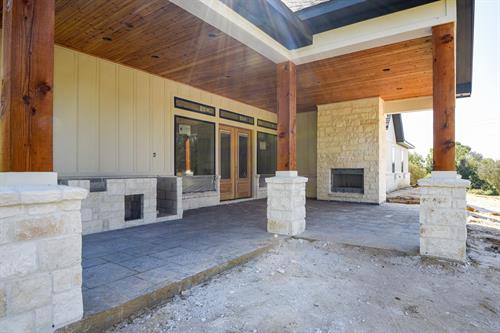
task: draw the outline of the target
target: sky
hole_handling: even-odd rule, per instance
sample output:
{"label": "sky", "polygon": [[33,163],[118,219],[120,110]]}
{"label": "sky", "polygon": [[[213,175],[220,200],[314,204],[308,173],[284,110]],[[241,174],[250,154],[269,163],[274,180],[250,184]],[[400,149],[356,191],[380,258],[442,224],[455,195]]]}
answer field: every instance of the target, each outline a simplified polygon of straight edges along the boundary
{"label": "sky", "polygon": [[[475,20],[473,65],[472,96],[468,98],[459,98],[456,102],[456,141],[469,146],[475,151],[489,158],[500,159],[500,0],[475,0]],[[416,152],[425,156],[432,146],[432,110],[422,112],[406,113],[402,115],[405,135],[405,139],[416,146]]]}

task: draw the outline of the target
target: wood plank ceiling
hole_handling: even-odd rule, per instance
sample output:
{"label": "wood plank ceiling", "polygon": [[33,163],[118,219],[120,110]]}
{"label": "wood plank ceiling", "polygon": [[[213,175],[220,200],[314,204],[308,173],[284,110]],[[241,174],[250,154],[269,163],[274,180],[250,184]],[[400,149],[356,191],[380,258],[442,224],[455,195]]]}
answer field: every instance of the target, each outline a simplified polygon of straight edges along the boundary
{"label": "wood plank ceiling", "polygon": [[379,96],[386,100],[391,100],[432,95],[432,49],[431,36],[412,40],[361,51],[297,66],[297,110],[303,111],[314,111],[317,105],[362,98]]}
{"label": "wood plank ceiling", "polygon": [[[175,5],[165,0],[56,0],[56,15],[55,38],[57,44],[149,72],[276,113],[276,65],[251,49]],[[379,96],[386,100],[432,95],[432,47],[429,37],[362,51],[297,66],[297,112],[314,111],[317,105],[359,98]]]}
{"label": "wood plank ceiling", "polygon": [[268,110],[276,110],[275,76],[275,64],[261,55],[194,16],[166,0],[152,0],[148,1],[132,0],[56,0],[56,15],[55,38],[57,44],[149,72]]}

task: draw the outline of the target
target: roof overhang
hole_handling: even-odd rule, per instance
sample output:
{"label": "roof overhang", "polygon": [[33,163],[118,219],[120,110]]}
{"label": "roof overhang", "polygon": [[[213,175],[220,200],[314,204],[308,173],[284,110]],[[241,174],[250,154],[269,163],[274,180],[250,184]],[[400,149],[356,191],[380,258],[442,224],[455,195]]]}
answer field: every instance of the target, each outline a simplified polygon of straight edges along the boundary
{"label": "roof overhang", "polygon": [[393,122],[396,141],[397,144],[405,148],[409,149],[413,149],[416,147],[410,143],[405,139],[401,114],[391,114]]}
{"label": "roof overhang", "polygon": [[[367,49],[431,35],[431,26],[457,21],[458,11],[457,66],[465,66],[471,70],[457,71],[457,95],[462,96],[470,95],[472,76],[473,0],[427,0],[405,1],[389,0],[377,1],[359,0],[329,1],[294,13],[279,0],[194,0],[190,1],[178,0],[169,0],[177,5],[234,38],[276,63],[291,61],[298,65]],[[321,28],[315,28],[309,23],[314,17],[331,23],[324,23]],[[468,32],[468,38],[461,38],[463,31]],[[339,20],[345,15],[350,16]],[[462,58],[467,54],[467,59]]]}

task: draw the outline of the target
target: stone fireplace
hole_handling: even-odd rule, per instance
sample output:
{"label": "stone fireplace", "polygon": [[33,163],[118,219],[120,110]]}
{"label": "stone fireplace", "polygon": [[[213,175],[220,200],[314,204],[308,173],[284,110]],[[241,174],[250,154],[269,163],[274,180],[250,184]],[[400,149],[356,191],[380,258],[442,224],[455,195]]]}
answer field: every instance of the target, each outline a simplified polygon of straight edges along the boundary
{"label": "stone fireplace", "polygon": [[364,169],[352,168],[335,168],[331,170],[331,192],[350,193],[357,193],[364,194]]}
{"label": "stone fireplace", "polygon": [[318,106],[317,123],[317,199],[324,200],[377,203],[382,203],[386,200],[385,187],[385,142],[386,138],[384,113],[383,111],[384,101],[377,97]]}

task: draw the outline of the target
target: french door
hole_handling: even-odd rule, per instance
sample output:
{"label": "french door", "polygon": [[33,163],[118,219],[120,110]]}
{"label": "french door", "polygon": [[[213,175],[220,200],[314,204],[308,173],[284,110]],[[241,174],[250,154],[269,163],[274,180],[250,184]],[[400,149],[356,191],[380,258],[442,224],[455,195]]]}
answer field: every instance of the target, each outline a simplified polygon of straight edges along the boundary
{"label": "french door", "polygon": [[252,193],[252,183],[251,178],[252,174],[251,165],[251,132],[250,130],[224,125],[219,125],[219,157],[220,173],[221,177],[220,182],[220,190],[221,200],[228,200],[251,197]]}

